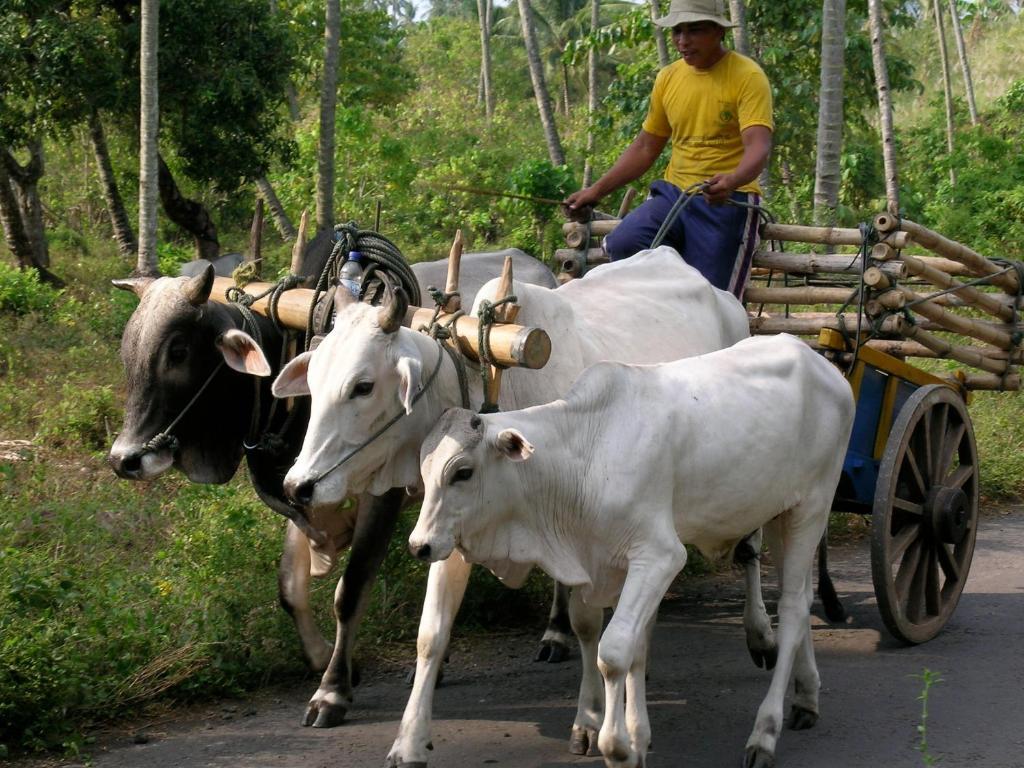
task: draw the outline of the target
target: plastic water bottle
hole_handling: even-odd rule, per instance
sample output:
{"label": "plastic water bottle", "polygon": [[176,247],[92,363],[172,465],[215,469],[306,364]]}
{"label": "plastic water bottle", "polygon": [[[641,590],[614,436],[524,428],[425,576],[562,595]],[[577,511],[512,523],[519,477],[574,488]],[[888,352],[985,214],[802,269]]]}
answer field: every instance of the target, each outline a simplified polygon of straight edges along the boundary
{"label": "plastic water bottle", "polygon": [[348,289],[357,299],[361,288],[361,280],[364,270],[362,254],[358,251],[349,251],[348,258],[341,267],[339,278],[341,285]]}

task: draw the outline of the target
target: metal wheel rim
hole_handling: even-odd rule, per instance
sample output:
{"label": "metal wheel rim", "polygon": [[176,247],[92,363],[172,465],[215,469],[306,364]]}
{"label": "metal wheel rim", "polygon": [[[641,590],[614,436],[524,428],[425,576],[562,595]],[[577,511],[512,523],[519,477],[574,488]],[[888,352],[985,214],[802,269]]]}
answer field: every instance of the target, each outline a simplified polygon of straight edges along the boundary
{"label": "metal wheel rim", "polygon": [[[954,390],[942,385],[929,385],[916,390],[904,405],[894,422],[881,463],[872,514],[872,577],[880,612],[887,629],[899,640],[911,644],[926,642],[940,631],[954,611],[968,576],[977,533],[979,472],[973,428],[964,403]],[[943,517],[928,500],[941,488],[959,488],[962,492],[962,539],[956,543],[944,540],[932,520]]]}

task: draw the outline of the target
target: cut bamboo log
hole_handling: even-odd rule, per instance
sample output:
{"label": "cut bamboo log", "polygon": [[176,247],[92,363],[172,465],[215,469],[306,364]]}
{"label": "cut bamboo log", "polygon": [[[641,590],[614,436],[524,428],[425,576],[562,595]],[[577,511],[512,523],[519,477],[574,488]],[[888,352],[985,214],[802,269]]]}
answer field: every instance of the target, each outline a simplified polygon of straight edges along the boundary
{"label": "cut bamboo log", "polygon": [[[535,369],[543,367],[550,356],[551,342],[546,332],[542,329],[512,324],[493,326],[489,340],[495,357],[500,364]],[[278,315],[283,325],[296,330],[305,330],[310,307],[314,294],[314,290],[298,288],[284,292],[278,304]],[[475,317],[463,315],[454,322],[455,337],[461,351],[475,362],[479,362],[477,329],[479,324]],[[434,316],[434,308],[409,307],[403,325],[417,329],[429,325]],[[230,304],[226,297],[226,291],[235,285],[231,278],[216,277],[210,299],[222,304]],[[274,287],[271,283],[257,282],[246,285],[246,291],[252,295],[257,295]],[[268,314],[268,296],[252,303],[251,310],[264,316]],[[450,317],[443,315],[438,320],[444,323]]]}
{"label": "cut bamboo log", "polygon": [[[459,290],[459,278],[463,245],[463,235],[460,227],[456,232],[450,251],[445,290],[446,294],[457,294]],[[446,302],[443,312],[451,314],[461,309],[461,296],[454,295]]]}
{"label": "cut bamboo log", "polygon": [[[614,230],[622,220],[617,218],[603,219],[590,221],[590,236],[603,236],[608,234]],[[587,228],[587,224],[576,222],[567,222],[562,225],[563,233],[567,235],[571,232],[579,232],[585,235]]]}
{"label": "cut bamboo log", "polygon": [[565,237],[566,245],[570,248],[578,250],[584,246],[586,238],[586,233],[583,231],[573,231],[566,234]]}
{"label": "cut bamboo log", "polygon": [[926,331],[919,325],[911,323],[901,316],[887,319],[895,321],[895,326],[900,335],[920,343],[936,352],[939,358],[950,358],[962,363],[991,373],[1002,374],[1007,371],[1008,365],[1006,361],[994,360],[982,354],[975,348],[959,345],[954,345],[945,340]]}
{"label": "cut bamboo log", "polygon": [[907,219],[900,219],[889,214],[881,214],[875,218],[875,228],[881,232],[894,232],[898,230],[907,233],[915,242],[940,256],[948,258],[966,265],[971,271],[980,276],[992,276],[992,282],[1012,294],[1018,293],[1019,285],[1015,271],[1003,272],[1001,268],[968,247]]}
{"label": "cut bamboo log", "polygon": [[[1013,310],[991,294],[986,294],[971,286],[962,286],[957,289],[957,295],[963,300],[1007,322],[1013,320]],[[940,288],[947,289],[961,284],[944,272],[915,257],[906,255],[901,260],[907,267],[910,274],[928,281]]]}
{"label": "cut bamboo log", "polygon": [[[779,251],[767,251],[757,250],[753,258],[753,266],[784,272],[803,274],[820,274],[824,273],[841,274],[859,274],[861,270],[861,258],[854,254],[808,254]],[[895,279],[904,279],[907,274],[906,268],[899,260],[878,265],[879,270]]]}
{"label": "cut bamboo log", "polygon": [[965,374],[959,380],[963,387],[969,390],[998,391],[1019,391],[1021,387],[1020,375],[1016,374],[1011,374],[1004,376],[993,374]]}
{"label": "cut bamboo log", "polygon": [[[851,228],[825,227],[817,227],[787,224],[771,223],[763,225],[761,232],[761,239],[821,244],[826,245],[862,245],[863,239],[860,230]],[[910,239],[905,233],[895,232],[884,238],[895,248],[901,249],[906,247]]]}
{"label": "cut bamboo log", "polygon": [[843,304],[849,301],[856,301],[857,288],[806,286],[782,287],[763,287],[751,285],[744,291],[744,299],[749,304],[775,304],[798,305],[833,304]]}
{"label": "cut bamboo log", "polygon": [[[868,341],[867,345],[892,355],[900,357],[913,357],[929,359],[935,359],[940,357],[938,353],[918,342],[907,340],[873,339]],[[995,361],[1011,359],[1015,365],[1024,362],[1024,350],[1019,349],[1009,352],[986,346],[987,347],[969,347],[980,355]]]}
{"label": "cut bamboo log", "polygon": [[[842,319],[831,313],[797,313],[786,317],[778,315],[765,315],[748,317],[750,332],[755,335],[762,335],[780,333],[788,333],[801,336],[816,335],[824,328],[839,329],[843,327],[852,334],[857,332],[857,318],[856,313],[846,316]],[[884,320],[881,327],[881,332],[888,334],[896,333],[898,317],[889,317]],[[862,315],[861,330],[866,331],[872,328],[872,319]]]}
{"label": "cut bamboo log", "polygon": [[585,253],[578,250],[570,249],[556,249],[554,255],[556,263],[563,265],[563,269],[568,271],[567,266],[568,262],[573,262],[580,266],[581,258],[585,263],[587,268],[601,264],[608,263],[609,259],[603,248],[597,247],[587,249]]}

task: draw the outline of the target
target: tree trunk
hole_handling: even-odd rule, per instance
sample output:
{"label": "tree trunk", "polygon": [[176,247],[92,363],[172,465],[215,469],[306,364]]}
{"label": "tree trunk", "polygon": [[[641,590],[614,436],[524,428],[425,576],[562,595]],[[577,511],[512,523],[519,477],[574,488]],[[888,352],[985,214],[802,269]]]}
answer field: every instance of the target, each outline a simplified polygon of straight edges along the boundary
{"label": "tree trunk", "polygon": [[171,172],[162,157],[158,153],[159,177],[159,195],[165,212],[170,220],[190,233],[193,237],[196,250],[196,257],[212,260],[219,255],[219,243],[215,226],[209,214],[202,203],[185,198],[180,191]]}
{"label": "tree trunk", "polygon": [[821,67],[817,137],[817,152],[814,197],[814,219],[816,224],[826,226],[834,225],[837,215],[840,180],[840,158],[842,146],[843,118],[843,92],[846,0],[823,0]]}
{"label": "tree trunk", "polygon": [[104,130],[98,112],[94,109],[89,116],[89,133],[104,197],[114,236],[122,256],[128,258],[136,257],[138,245],[116,183]]}
{"label": "tree trunk", "polygon": [[551,101],[545,79],[534,27],[530,0],[518,0],[522,29],[533,87],[550,159],[553,165],[560,166],[565,164],[565,159],[554,118]]}
{"label": "tree trunk", "polygon": [[561,65],[563,78],[562,83],[563,109],[566,117],[570,116],[571,105],[569,83],[569,70],[567,64],[563,59]]}
{"label": "tree trunk", "polygon": [[278,231],[283,240],[287,242],[295,239],[296,231],[277,195],[271,183],[264,175],[255,180],[260,195],[266,203]]}
{"label": "tree trunk", "polygon": [[869,0],[869,20],[872,48],[872,55],[879,108],[880,128],[882,141],[887,207],[887,211],[895,216],[899,212],[899,194],[891,93],[884,46],[884,29],[882,0]]}
{"label": "tree trunk", "polygon": [[[293,82],[289,79],[285,86],[285,94],[289,110],[290,117],[293,122],[298,122],[301,118],[301,114],[297,92]],[[269,0],[269,12],[271,17],[275,17],[278,12],[278,7],[277,0]]]}
{"label": "tree trunk", "polygon": [[[594,121],[597,111],[597,52],[593,46],[588,53],[588,118],[586,154],[582,186],[587,187],[591,185],[593,173],[593,157],[595,150],[595,140]],[[600,0],[591,0],[591,33],[595,38],[599,27]]]}
{"label": "tree trunk", "polygon": [[[943,75],[947,136],[947,147],[950,157],[954,151],[954,132],[955,128],[950,69],[948,53],[942,17],[941,7],[938,0],[933,0],[933,11],[936,25]],[[951,184],[955,185],[956,181],[955,171],[951,165],[949,173]]]}
{"label": "tree trunk", "polygon": [[50,262],[41,202],[38,192],[38,183],[44,172],[44,164],[42,143],[39,139],[29,142],[30,159],[27,165],[21,166],[9,152],[5,152],[3,157],[14,191],[23,225],[33,251],[33,261],[34,265],[49,268]]}
{"label": "tree trunk", "polygon": [[320,113],[320,132],[318,152],[318,167],[316,201],[317,231],[331,229],[334,223],[334,206],[333,199],[335,179],[335,124],[337,97],[337,77],[340,41],[340,0],[326,0],[324,63],[321,86]]}
{"label": "tree trunk", "polygon": [[9,248],[17,261],[19,268],[23,270],[34,269],[38,272],[41,280],[57,287],[64,287],[64,282],[48,270],[46,265],[37,263],[35,250],[24,221],[22,212],[9,170],[8,158],[13,159],[6,149],[2,151],[3,157],[0,161],[0,224],[3,228],[5,239]]}
{"label": "tree trunk", "polygon": [[158,26],[159,0],[141,0],[141,38],[140,61],[141,103],[140,120],[139,243],[135,273],[140,276],[156,276],[160,275],[157,250],[157,199],[159,191],[158,126],[159,119],[158,96]]}
{"label": "tree trunk", "polygon": [[737,26],[733,28],[733,35],[734,47],[736,51],[746,56],[751,56],[750,50],[749,38],[746,19],[746,7],[745,0],[729,0],[731,20]]}
{"label": "tree trunk", "polygon": [[[654,38],[658,54],[659,66],[663,68],[669,65],[670,61],[667,45],[664,32],[662,28],[654,25]],[[652,20],[660,17],[661,15],[659,0],[649,0],[649,6],[650,16]]]}
{"label": "tree trunk", "polygon": [[972,126],[976,126],[980,123],[976,103],[970,66],[966,51],[964,38],[955,0],[949,0],[949,7],[956,45],[963,75],[970,117]]}
{"label": "tree trunk", "polygon": [[481,41],[481,76],[482,96],[481,100],[484,106],[485,114],[488,119],[493,117],[495,104],[493,91],[490,47],[491,27],[491,15],[492,7],[491,0],[477,0],[477,4]]}

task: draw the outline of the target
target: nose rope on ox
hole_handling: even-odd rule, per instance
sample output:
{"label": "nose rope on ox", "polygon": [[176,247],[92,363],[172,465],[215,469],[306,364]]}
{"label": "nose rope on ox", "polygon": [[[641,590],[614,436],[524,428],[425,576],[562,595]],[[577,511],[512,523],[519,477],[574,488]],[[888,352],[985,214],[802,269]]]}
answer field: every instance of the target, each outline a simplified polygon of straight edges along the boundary
{"label": "nose rope on ox", "polygon": [[[436,378],[442,364],[444,352],[444,346],[437,341],[438,355],[434,369],[421,389],[413,398],[408,411],[403,409],[368,438],[326,470],[310,478],[308,482],[314,485],[322,480],[332,472],[339,468],[385,433],[388,429],[409,413],[415,405],[427,392]],[[292,501],[291,506],[302,509],[302,504]]]}

